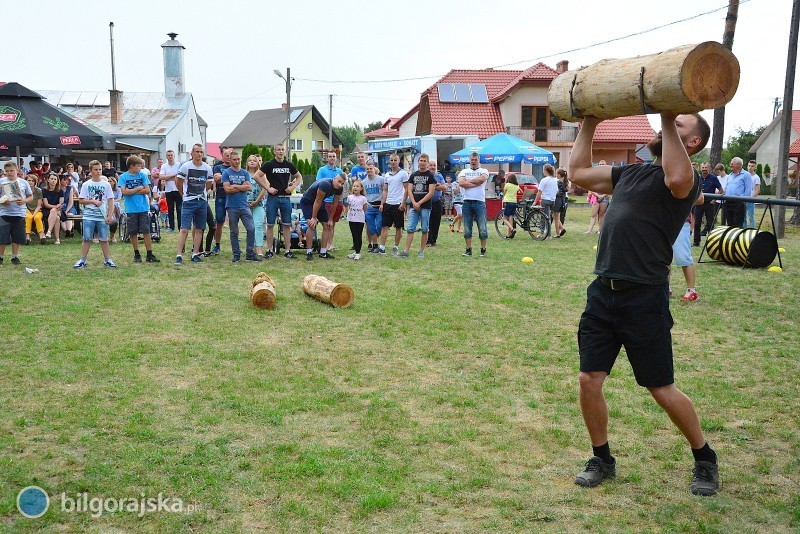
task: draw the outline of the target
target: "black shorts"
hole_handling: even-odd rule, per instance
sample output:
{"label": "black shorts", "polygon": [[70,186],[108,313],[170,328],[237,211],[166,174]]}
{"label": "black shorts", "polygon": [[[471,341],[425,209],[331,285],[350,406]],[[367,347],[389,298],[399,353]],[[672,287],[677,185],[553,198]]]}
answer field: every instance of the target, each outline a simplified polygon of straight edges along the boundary
{"label": "black shorts", "polygon": [[17,244],[24,244],[26,240],[25,227],[25,216],[2,216],[0,219],[0,245]]}
{"label": "black shorts", "polygon": [[404,228],[404,212],[399,210],[400,205],[385,204],[382,214],[382,227],[387,227]]}
{"label": "black shorts", "polygon": [[150,234],[150,212],[142,212],[140,213],[127,213],[126,216],[127,231],[128,235],[145,234]]}
{"label": "black shorts", "polygon": [[[313,218],[313,204],[308,204],[301,201],[300,203],[300,207],[304,217],[307,221]],[[329,213],[325,206],[321,205],[318,211],[317,216],[317,222],[321,223],[325,223],[329,221]]]}
{"label": "black shorts", "polygon": [[587,304],[579,322],[578,339],[581,372],[605,371],[609,375],[621,348],[625,347],[637,383],[644,387],[659,387],[674,383],[673,357],[671,335],[671,329],[674,323],[669,308],[668,285],[644,285],[629,289],[615,291],[606,286],[597,278],[587,289]]}

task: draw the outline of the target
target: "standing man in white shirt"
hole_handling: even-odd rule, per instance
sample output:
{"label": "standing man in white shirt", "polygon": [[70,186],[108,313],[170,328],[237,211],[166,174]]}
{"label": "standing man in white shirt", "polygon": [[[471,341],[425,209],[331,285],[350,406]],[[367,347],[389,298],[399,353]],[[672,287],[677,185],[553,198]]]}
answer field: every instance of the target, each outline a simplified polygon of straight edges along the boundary
{"label": "standing man in white shirt", "polygon": [[390,170],[384,175],[386,183],[384,187],[382,202],[383,206],[382,215],[381,243],[378,250],[381,255],[386,253],[385,246],[388,236],[388,230],[391,226],[395,226],[395,243],[392,254],[396,256],[399,252],[399,245],[401,240],[404,223],[404,214],[407,191],[405,185],[409,179],[407,172],[399,167],[400,156],[393,153],[390,157]]}
{"label": "standing man in white shirt", "polygon": [[[761,178],[756,172],[756,168],[757,164],[756,160],[749,160],[747,169],[752,178],[753,182],[752,195],[754,197],[758,197],[760,193]],[[746,219],[745,228],[755,228],[755,203],[746,203]]]}
{"label": "standing man in white shirt", "polygon": [[[541,200],[541,205],[548,219],[552,220],[552,213],[558,191],[558,183],[555,177],[555,170],[552,165],[548,164],[543,166],[544,176],[538,186],[538,191],[536,199],[536,204]],[[560,228],[556,228],[556,237],[560,234]]]}
{"label": "standing man in white shirt", "polygon": [[169,232],[175,232],[175,215],[180,226],[182,198],[181,194],[178,190],[176,180],[180,166],[175,159],[175,154],[173,150],[168,150],[166,154],[167,158],[167,163],[161,165],[159,174],[160,178],[165,184],[165,192],[168,208],[168,216]]}
{"label": "standing man in white shirt", "polygon": [[479,167],[479,153],[473,152],[470,157],[470,167],[461,171],[457,178],[457,184],[463,191],[463,202],[462,211],[464,227],[464,234],[466,249],[462,256],[472,257],[472,233],[473,221],[477,222],[481,246],[480,257],[486,257],[486,243],[488,235],[486,216],[485,191],[484,183],[489,179],[488,170]]}

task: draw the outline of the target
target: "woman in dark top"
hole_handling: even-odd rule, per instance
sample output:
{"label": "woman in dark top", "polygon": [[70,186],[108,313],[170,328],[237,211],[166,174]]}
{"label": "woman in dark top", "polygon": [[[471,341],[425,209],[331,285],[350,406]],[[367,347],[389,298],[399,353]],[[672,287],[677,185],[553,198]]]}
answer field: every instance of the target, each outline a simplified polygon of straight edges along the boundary
{"label": "woman in dark top", "polygon": [[63,193],[59,186],[59,179],[54,173],[47,177],[45,184],[42,188],[42,195],[43,217],[48,223],[48,229],[45,238],[50,238],[55,232],[55,244],[60,244],[60,219],[64,197]]}
{"label": "woman in dark top", "polygon": [[74,204],[75,200],[75,196],[77,193],[71,185],[71,176],[65,173],[60,175],[60,188],[63,193],[64,199],[61,212],[61,228],[65,233],[66,238],[72,237],[72,233],[74,222],[68,218],[68,216],[77,214]]}

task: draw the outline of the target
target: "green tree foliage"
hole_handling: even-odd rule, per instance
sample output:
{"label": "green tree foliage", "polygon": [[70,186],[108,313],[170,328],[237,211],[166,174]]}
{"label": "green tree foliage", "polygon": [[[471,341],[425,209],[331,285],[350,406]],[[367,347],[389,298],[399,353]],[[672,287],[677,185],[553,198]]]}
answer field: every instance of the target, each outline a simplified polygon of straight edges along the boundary
{"label": "green tree foliage", "polygon": [[243,166],[246,165],[247,158],[251,155],[256,154],[260,154],[260,150],[259,150],[258,146],[252,143],[248,143],[243,147],[241,157]]}
{"label": "green tree foliage", "polygon": [[310,174],[316,174],[319,168],[323,166],[323,161],[321,156],[319,152],[314,151],[312,155],[311,162]]}
{"label": "green tree foliage", "polygon": [[763,170],[765,175],[767,174],[771,174],[771,169],[769,165],[770,164],[765,164],[764,168]]}
{"label": "green tree foliage", "polygon": [[264,162],[268,161],[274,158],[274,154],[271,148],[271,147],[265,145],[261,147],[259,151],[261,155]]}
{"label": "green tree foliage", "polygon": [[364,142],[363,132],[361,128],[358,124],[355,123],[351,126],[334,127],[333,129],[336,134],[343,143],[342,152],[342,156],[352,153],[356,144]]}
{"label": "green tree foliage", "polygon": [[722,158],[721,162],[727,167],[733,157],[741,157],[745,164],[745,168],[750,156],[749,151],[758,138],[765,130],[766,126],[762,126],[754,130],[744,130],[739,127],[734,135],[728,138],[727,143],[722,152]]}
{"label": "green tree foliage", "polygon": [[292,153],[291,160],[292,164],[296,167],[298,166],[298,163],[299,161],[296,153]]}
{"label": "green tree foliage", "polygon": [[374,121],[365,126],[364,130],[363,130],[366,134],[366,132],[370,132],[381,128],[383,124],[383,121]]}

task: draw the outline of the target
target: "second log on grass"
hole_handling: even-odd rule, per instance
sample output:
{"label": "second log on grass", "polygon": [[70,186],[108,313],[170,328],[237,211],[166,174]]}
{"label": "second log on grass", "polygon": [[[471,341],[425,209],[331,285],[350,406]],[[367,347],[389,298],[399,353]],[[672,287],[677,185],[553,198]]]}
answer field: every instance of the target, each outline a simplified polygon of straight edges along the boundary
{"label": "second log on grass", "polygon": [[352,288],[345,284],[337,283],[321,276],[311,274],[303,278],[302,285],[302,289],[304,293],[322,302],[330,304],[335,307],[340,308],[346,308],[350,306],[354,299],[354,292]]}

